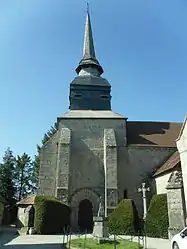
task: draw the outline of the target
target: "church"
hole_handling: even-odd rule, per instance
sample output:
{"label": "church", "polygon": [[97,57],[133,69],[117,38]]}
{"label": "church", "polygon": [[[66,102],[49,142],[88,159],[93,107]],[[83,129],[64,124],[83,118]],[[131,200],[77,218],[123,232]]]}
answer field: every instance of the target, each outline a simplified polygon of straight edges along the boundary
{"label": "church", "polygon": [[[154,176],[156,173],[177,150],[175,141],[179,134],[182,125],[181,123],[136,121],[129,121],[127,117],[113,112],[111,104],[111,83],[102,77],[103,69],[96,57],[92,33],[91,22],[89,13],[87,13],[83,51],[83,56],[76,70],[77,75],[74,80],[70,83],[69,104],[69,111],[57,118],[57,132],[45,143],[40,152],[40,166],[38,195],[54,196],[71,207],[71,225],[74,232],[80,227],[91,229],[93,217],[97,215],[100,199],[103,203],[105,218],[115,208],[122,199],[126,198],[133,199],[141,217],[143,213],[142,196],[138,189],[144,181],[150,188],[148,195],[148,204],[153,194],[157,193],[156,181]],[[163,179],[161,184],[165,184]]]}

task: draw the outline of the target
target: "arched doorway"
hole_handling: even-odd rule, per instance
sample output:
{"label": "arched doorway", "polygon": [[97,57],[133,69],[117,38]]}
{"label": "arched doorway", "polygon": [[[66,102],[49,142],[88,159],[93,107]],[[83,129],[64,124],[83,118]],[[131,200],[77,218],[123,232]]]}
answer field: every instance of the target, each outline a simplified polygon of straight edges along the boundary
{"label": "arched doorway", "polygon": [[78,220],[78,224],[81,232],[86,232],[84,231],[91,232],[92,232],[93,228],[93,210],[92,203],[87,199],[83,199],[79,204]]}

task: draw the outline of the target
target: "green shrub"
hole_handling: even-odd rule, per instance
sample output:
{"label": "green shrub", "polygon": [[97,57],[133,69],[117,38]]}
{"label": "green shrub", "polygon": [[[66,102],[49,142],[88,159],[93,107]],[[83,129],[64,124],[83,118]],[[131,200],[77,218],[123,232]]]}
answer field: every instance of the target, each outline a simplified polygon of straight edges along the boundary
{"label": "green shrub", "polygon": [[129,199],[123,199],[116,208],[109,216],[109,232],[112,234],[125,235],[125,234],[129,235],[134,234],[136,233],[138,229],[139,221],[137,210],[135,206],[133,201]]}
{"label": "green shrub", "polygon": [[70,212],[70,208],[59,201],[55,198],[54,197],[40,196],[36,196],[34,205],[35,209],[35,215],[34,226],[37,234],[53,234],[62,233],[64,228],[66,228],[69,224]]}
{"label": "green shrub", "polygon": [[148,211],[146,220],[145,225],[147,236],[161,238],[168,238],[168,228],[169,224],[168,217],[167,198],[167,195],[165,194],[159,194],[161,195],[156,195],[152,197]]}
{"label": "green shrub", "polygon": [[3,216],[4,208],[4,204],[0,202],[0,216]]}

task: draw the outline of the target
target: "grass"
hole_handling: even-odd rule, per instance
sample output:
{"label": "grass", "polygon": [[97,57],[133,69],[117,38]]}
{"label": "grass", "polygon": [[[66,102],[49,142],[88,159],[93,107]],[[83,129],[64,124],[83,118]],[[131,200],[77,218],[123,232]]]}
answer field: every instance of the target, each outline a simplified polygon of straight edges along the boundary
{"label": "grass", "polygon": [[[96,240],[88,238],[87,240],[86,238],[85,248],[88,249],[113,249],[114,247],[114,243],[109,243],[99,244]],[[134,242],[132,242],[125,240],[120,240],[122,241],[118,241],[116,245],[116,249],[138,249],[138,243]],[[84,247],[84,239],[75,239],[71,241],[71,246],[76,248],[79,249],[79,248],[83,249]]]}

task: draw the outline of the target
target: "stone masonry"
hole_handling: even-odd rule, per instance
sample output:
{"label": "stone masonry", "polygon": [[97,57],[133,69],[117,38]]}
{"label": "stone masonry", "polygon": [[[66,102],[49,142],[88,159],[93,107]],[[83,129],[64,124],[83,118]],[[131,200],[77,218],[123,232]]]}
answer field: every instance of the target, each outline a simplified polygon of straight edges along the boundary
{"label": "stone masonry", "polygon": [[168,183],[167,190],[167,194],[168,212],[169,222],[168,235],[170,239],[177,233],[181,231],[185,226],[185,210],[184,191],[183,186],[182,173],[178,171],[174,171],[171,175]]}

